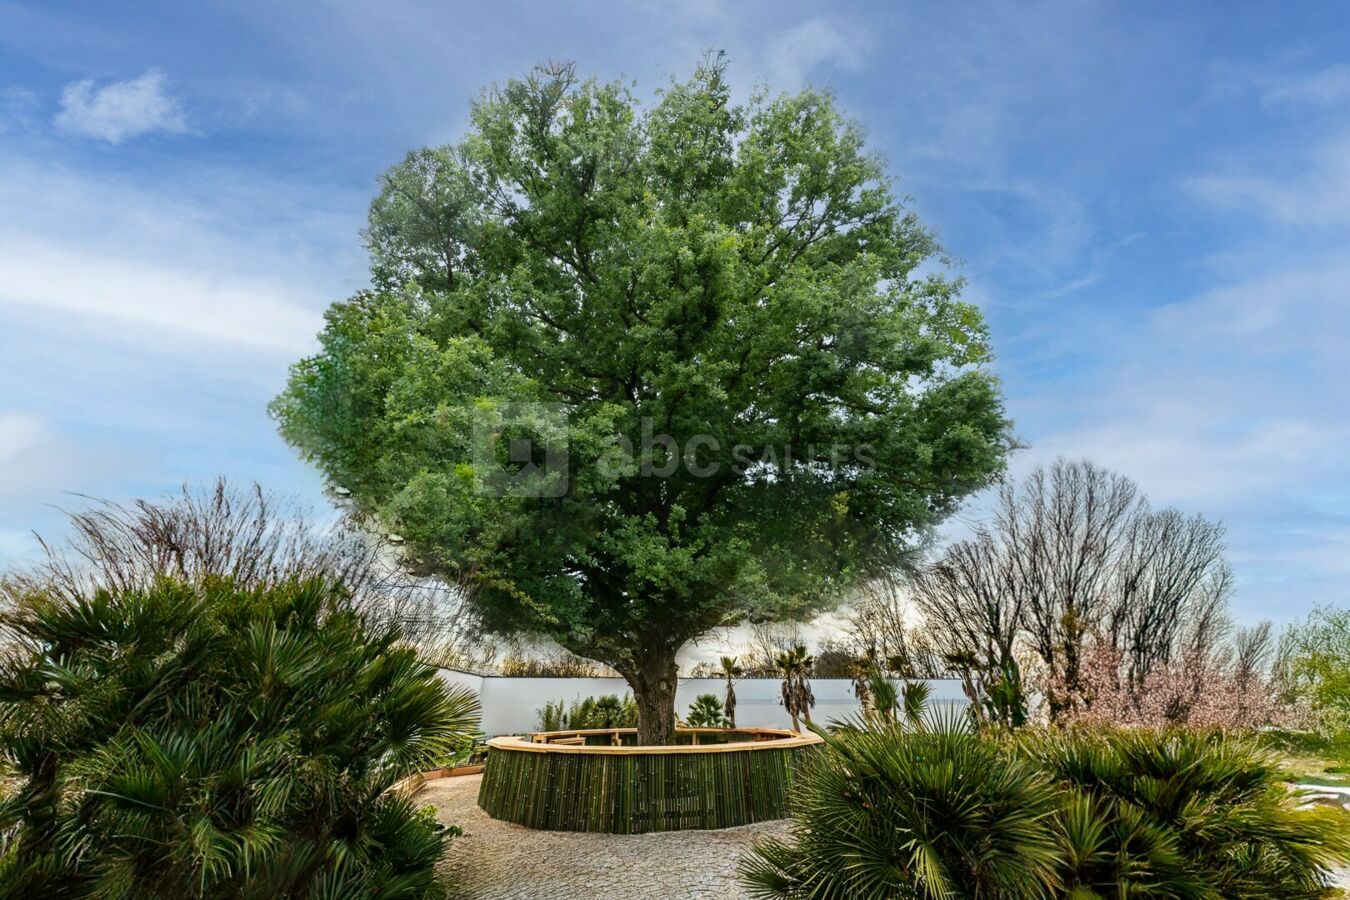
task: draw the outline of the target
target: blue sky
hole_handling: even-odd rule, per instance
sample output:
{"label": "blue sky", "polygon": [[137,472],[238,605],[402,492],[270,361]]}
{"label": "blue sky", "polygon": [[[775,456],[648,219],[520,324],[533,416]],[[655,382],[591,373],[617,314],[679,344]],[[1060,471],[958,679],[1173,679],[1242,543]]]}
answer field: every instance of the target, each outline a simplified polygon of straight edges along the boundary
{"label": "blue sky", "polygon": [[287,363],[311,350],[322,308],[366,283],[358,232],[378,173],[415,146],[459,139],[475,92],[546,59],[574,59],[584,74],[635,79],[642,94],[690,70],[703,48],[725,48],[739,88],[828,86],[863,123],[920,213],[938,232],[990,321],[1010,412],[1027,447],[1015,460],[1018,471],[1060,455],[1090,457],[1137,479],[1154,500],[1225,520],[1239,581],[1238,618],[1288,620],[1317,604],[1350,602],[1350,90],[1350,9],[1341,4],[965,3],[762,3],[722,0],[620,3],[0,3],[0,564],[33,554],[32,528],[58,538],[71,491],[127,500],[222,474],[317,498],[318,479],[279,439],[263,408],[282,383]]}

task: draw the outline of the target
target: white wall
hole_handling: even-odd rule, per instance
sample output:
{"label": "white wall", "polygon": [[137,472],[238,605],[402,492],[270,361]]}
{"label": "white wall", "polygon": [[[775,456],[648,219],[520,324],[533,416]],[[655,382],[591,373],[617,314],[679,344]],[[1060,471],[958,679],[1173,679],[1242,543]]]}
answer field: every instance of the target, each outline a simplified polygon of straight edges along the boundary
{"label": "white wall", "polygon": [[[523,678],[476,675],[442,668],[440,675],[449,683],[461,685],[477,692],[483,709],[481,730],[488,736],[525,733],[537,728],[537,711],[548,701],[561,701],[568,703],[590,696],[630,694],[630,690],[623,678]],[[790,718],[779,703],[780,681],[776,679],[741,679],[736,682],[738,726],[790,727]],[[860,710],[848,679],[810,679],[816,702],[812,715],[815,722],[824,724],[856,714]],[[718,679],[680,678],[677,692],[677,711],[682,717],[698,694],[710,693],[722,699],[725,681]],[[967,701],[957,680],[930,680],[929,684],[931,708],[952,707],[965,708]]]}

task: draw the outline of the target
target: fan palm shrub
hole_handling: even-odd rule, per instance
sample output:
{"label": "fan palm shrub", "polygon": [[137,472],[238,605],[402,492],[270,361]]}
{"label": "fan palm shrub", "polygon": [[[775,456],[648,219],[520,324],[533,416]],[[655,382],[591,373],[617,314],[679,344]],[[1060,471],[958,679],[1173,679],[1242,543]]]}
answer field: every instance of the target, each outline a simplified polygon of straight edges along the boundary
{"label": "fan palm shrub", "polygon": [[569,715],[569,727],[576,729],[606,729],[635,727],[637,723],[637,706],[630,695],[603,695],[597,698],[589,697],[580,702]]}
{"label": "fan palm shrub", "polygon": [[1060,730],[1020,736],[970,730],[962,717],[925,717],[918,728],[873,714],[826,735],[826,749],[805,763],[794,789],[790,842],[762,841],[742,864],[743,878],[753,894],[763,898],[1074,898],[1153,898],[1171,900],[1277,900],[1327,897],[1327,869],[1350,855],[1350,818],[1339,808],[1300,808],[1275,760],[1252,737],[1179,730]]}
{"label": "fan palm shrub", "polygon": [[1060,815],[1065,884],[1081,897],[1114,896],[1240,900],[1244,898],[1311,898],[1325,896],[1327,867],[1350,853],[1350,820],[1343,812],[1326,808],[1300,809],[1285,785],[1278,763],[1250,736],[1180,730],[1078,730],[1052,732],[1023,739],[1019,745],[1029,759],[1067,791]]}
{"label": "fan palm shrub", "polygon": [[245,587],[227,578],[207,577],[192,583],[161,578],[152,584],[73,596],[31,591],[0,618],[10,651],[0,663],[0,755],[13,787],[0,805],[0,897],[337,897],[426,898],[442,894],[433,872],[448,834],[427,812],[418,813],[393,785],[409,773],[444,765],[477,725],[474,696],[449,688],[405,646],[393,626],[372,624],[349,606],[349,593],[326,578],[309,578]]}
{"label": "fan palm shrub", "polygon": [[805,761],[794,791],[790,842],[770,840],[759,843],[742,863],[742,875],[753,896],[764,898],[916,898],[1034,898],[1051,896],[1059,881],[1060,850],[1055,830],[1058,791],[1033,765],[951,721],[940,727],[916,731],[897,722],[874,717],[825,736],[825,748]]}
{"label": "fan palm shrub", "polygon": [[927,682],[912,681],[905,684],[902,694],[902,703],[905,720],[913,727],[918,727],[922,724],[931,694],[931,688]]}
{"label": "fan palm shrub", "polygon": [[569,708],[560,700],[547,702],[535,712],[539,731],[548,731],[634,728],[637,721],[637,706],[631,695],[604,695],[573,700]]}
{"label": "fan palm shrub", "polygon": [[896,685],[883,672],[875,671],[863,681],[867,702],[863,704],[866,714],[878,716],[887,719],[894,719],[897,709],[900,705],[900,697]]}
{"label": "fan palm shrub", "polygon": [[697,696],[690,707],[685,721],[689,726],[696,727],[723,728],[728,726],[722,703],[714,694],[703,694]]}

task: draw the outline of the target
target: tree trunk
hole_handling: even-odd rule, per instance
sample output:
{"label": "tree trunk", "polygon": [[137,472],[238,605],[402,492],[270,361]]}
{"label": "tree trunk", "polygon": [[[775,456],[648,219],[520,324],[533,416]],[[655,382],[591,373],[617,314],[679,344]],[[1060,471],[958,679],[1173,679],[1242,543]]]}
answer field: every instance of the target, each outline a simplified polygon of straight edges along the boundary
{"label": "tree trunk", "polygon": [[678,682],[675,651],[664,649],[648,650],[639,666],[633,671],[620,671],[632,689],[638,712],[637,741],[639,745],[661,745],[674,743],[676,717],[675,712],[676,687]]}

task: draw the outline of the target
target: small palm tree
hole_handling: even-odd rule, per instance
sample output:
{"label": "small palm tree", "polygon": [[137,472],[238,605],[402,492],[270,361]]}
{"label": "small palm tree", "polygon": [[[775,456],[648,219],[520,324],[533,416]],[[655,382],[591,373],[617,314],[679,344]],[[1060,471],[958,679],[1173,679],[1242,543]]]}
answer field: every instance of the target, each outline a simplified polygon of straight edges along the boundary
{"label": "small palm tree", "polygon": [[723,711],[723,705],[714,694],[703,694],[696,697],[690,708],[686,721],[688,725],[695,727],[718,728],[726,727],[727,721]]}
{"label": "small palm tree", "polygon": [[1115,895],[1121,885],[1163,885],[1167,896],[1224,897],[1239,900],[1324,897],[1327,868],[1350,855],[1350,840],[1344,812],[1323,807],[1297,809],[1299,797],[1286,788],[1281,762],[1250,736],[1182,730],[1054,731],[1026,736],[1018,744],[1022,754],[1068,792],[1059,825],[1066,859],[1064,885],[1075,896]]}
{"label": "small palm tree", "polygon": [[616,695],[607,695],[597,698],[594,704],[592,713],[593,717],[589,727],[605,729],[617,728],[628,724],[624,700]]}
{"label": "small palm tree", "polygon": [[922,726],[924,713],[927,707],[931,691],[928,683],[921,681],[911,681],[906,683],[902,695],[903,708],[905,720],[911,727],[916,729]]}
{"label": "small palm tree", "polygon": [[814,661],[804,645],[799,644],[780,654],[775,661],[783,680],[781,698],[784,707],[791,716],[793,731],[801,731],[800,720],[804,719],[807,725],[811,725],[810,710],[815,701],[809,682],[809,674]]}
{"label": "small palm tree", "polygon": [[866,713],[885,719],[893,720],[899,703],[899,698],[897,690],[893,682],[878,670],[872,674],[866,681],[869,700],[868,708]]}
{"label": "small palm tree", "polygon": [[744,673],[743,667],[738,664],[737,657],[733,656],[724,656],[720,658],[721,674],[726,680],[725,700],[723,706],[724,714],[730,728],[735,728],[735,713],[737,700],[734,688],[734,679],[741,677]]}
{"label": "small palm tree", "polygon": [[875,699],[872,690],[874,680],[880,672],[877,655],[876,647],[867,647],[863,654],[853,660],[850,665],[850,672],[854,693],[864,714],[870,714],[876,710]]}

